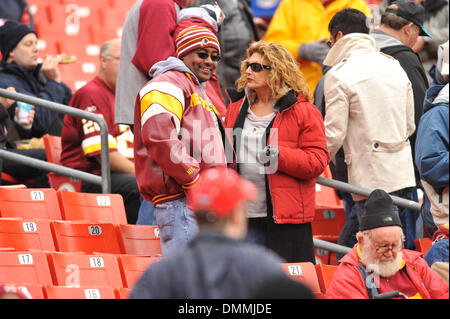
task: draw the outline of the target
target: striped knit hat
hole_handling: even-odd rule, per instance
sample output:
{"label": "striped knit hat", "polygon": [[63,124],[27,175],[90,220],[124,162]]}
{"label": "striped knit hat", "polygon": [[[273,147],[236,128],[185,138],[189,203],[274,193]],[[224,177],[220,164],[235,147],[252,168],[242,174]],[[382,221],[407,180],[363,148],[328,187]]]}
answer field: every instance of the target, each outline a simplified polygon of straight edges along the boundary
{"label": "striped knit hat", "polygon": [[179,22],[176,28],[174,35],[176,50],[176,57],[180,59],[189,53],[199,48],[213,48],[217,50],[220,56],[220,45],[216,36],[216,32],[213,26],[205,20],[197,17],[186,19]]}

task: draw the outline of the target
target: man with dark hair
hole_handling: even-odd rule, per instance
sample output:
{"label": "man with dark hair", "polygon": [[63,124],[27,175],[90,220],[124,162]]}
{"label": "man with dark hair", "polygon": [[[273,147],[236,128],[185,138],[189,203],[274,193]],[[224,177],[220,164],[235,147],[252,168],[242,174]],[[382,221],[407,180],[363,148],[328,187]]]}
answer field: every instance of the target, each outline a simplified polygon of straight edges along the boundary
{"label": "man with dark hair", "polygon": [[[333,67],[326,74],[324,83],[326,111],[325,126],[328,147],[332,158],[343,145],[347,167],[349,183],[367,189],[382,188],[394,195],[405,198],[411,198],[411,188],[415,186],[414,169],[410,143],[408,139],[415,130],[413,95],[410,81],[398,61],[393,58],[380,53],[374,39],[366,33],[356,33],[344,34],[343,22],[350,20],[349,15],[355,18],[352,23],[358,23],[363,30],[366,25],[366,18],[364,14],[356,14],[352,11],[342,10],[332,18],[329,25],[331,48],[323,64]],[[349,247],[355,245],[355,236],[366,198],[352,193],[355,202],[337,243]],[[399,216],[405,214],[402,209]]]}
{"label": "man with dark hair", "polygon": [[[208,169],[202,172],[200,180],[188,193],[188,204],[194,212],[199,228],[199,232],[188,244],[185,249],[172,256],[151,265],[134,287],[130,297],[134,299],[155,298],[175,299],[250,298],[255,294],[256,290],[273,278],[289,280],[283,270],[280,264],[282,260],[272,252],[263,247],[244,242],[248,223],[246,215],[248,202],[257,199],[257,189],[253,184],[243,179],[233,170],[224,167]],[[306,288],[303,292],[303,298],[312,298],[312,294]]]}
{"label": "man with dark hair", "polygon": [[[412,50],[417,41],[419,36],[431,37],[423,26],[425,14],[425,9],[420,5],[409,0],[397,0],[387,7],[386,11],[381,15],[381,26],[372,30],[370,34],[375,40],[378,46],[382,52],[391,56],[398,60],[400,64],[405,71],[411,83],[414,96],[415,122],[417,128],[420,118],[423,113],[423,105],[426,91],[428,87],[428,80],[419,55]],[[402,221],[405,226],[405,233],[407,241],[404,246],[410,249],[415,249],[414,241],[416,234],[416,222],[419,212],[409,210],[403,217]],[[417,131],[416,130],[410,138],[413,157],[415,153],[415,144]],[[416,187],[420,187],[420,179],[417,167],[415,166]],[[414,189],[410,199],[417,202],[417,189]]]}
{"label": "man with dark hair", "polygon": [[[351,8],[343,9],[348,15],[345,16],[343,21],[341,21],[340,26],[344,35],[351,33],[368,33],[369,31],[367,24],[361,24],[360,22],[367,17],[361,11]],[[330,162],[330,170],[334,179],[344,182],[348,182],[347,166],[345,162],[343,148],[341,147],[335,156],[334,160]],[[318,83],[314,92],[314,105],[316,105],[321,112],[323,117],[325,118],[326,108],[324,94],[324,82],[325,76],[323,76]],[[342,199],[346,215],[346,217],[349,217],[354,202],[352,198],[351,194],[336,190],[336,194]],[[322,70],[324,75],[326,74],[331,67],[324,65]]]}

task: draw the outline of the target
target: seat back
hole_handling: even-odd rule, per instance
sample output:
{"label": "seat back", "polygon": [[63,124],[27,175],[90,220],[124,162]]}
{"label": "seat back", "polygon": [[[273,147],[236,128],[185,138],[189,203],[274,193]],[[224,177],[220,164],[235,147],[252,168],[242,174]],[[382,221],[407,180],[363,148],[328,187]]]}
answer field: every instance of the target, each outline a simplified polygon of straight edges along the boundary
{"label": "seat back", "polygon": [[13,283],[17,285],[25,285],[29,284],[36,285],[52,285],[53,283],[47,258],[44,252],[32,251],[0,251],[0,283]]}
{"label": "seat back", "polygon": [[332,280],[333,276],[336,271],[338,267],[338,266],[335,265],[317,264],[315,266],[320,288],[323,294],[326,294],[326,291],[330,284]]}
{"label": "seat back", "polygon": [[303,284],[309,288],[313,293],[317,297],[321,297],[322,295],[315,268],[313,263],[309,262],[300,262],[298,263],[281,263],[281,265],[286,274],[293,280],[297,281]]}
{"label": "seat back", "polygon": [[153,263],[157,262],[164,257],[152,257],[142,256],[126,255],[122,255],[119,259],[119,263],[121,270],[122,278],[125,288],[132,288],[142,275]]}
{"label": "seat back", "polygon": [[102,286],[86,287],[76,287],[54,286],[45,286],[44,289],[45,297],[48,299],[116,299],[115,290],[111,287]]}
{"label": "seat back", "polygon": [[120,254],[121,253],[114,225],[106,223],[91,223],[84,221],[54,221],[52,223],[56,250],[62,252],[102,253]]}
{"label": "seat back", "polygon": [[4,248],[11,247],[19,251],[22,250],[26,251],[31,249],[49,251],[55,251],[55,249],[51,229],[48,220],[36,219],[8,218],[0,218],[0,247]]}
{"label": "seat back", "polygon": [[77,287],[81,287],[85,286],[92,287],[106,286],[114,288],[124,287],[123,285],[118,264],[117,257],[111,254],[89,254],[67,253],[54,252],[49,254],[49,258],[50,270],[52,274],[55,285],[60,286]]}
{"label": "seat back", "polygon": [[[49,181],[50,187],[56,190],[66,190],[74,192],[81,192],[81,180],[75,179],[68,176],[60,175],[50,171],[47,175]],[[44,144],[47,160],[50,163],[61,165],[60,159],[62,150],[61,137],[48,134],[45,134],[43,137]]]}
{"label": "seat back", "polygon": [[158,256],[162,255],[161,244],[159,234],[159,230],[158,226],[148,225],[143,225],[120,224],[118,227],[118,235],[120,246],[121,244],[122,253],[126,254],[130,254],[150,256]]}
{"label": "seat back", "polygon": [[85,220],[93,222],[97,222],[117,224],[127,224],[127,218],[122,196],[119,194],[101,194],[91,193],[69,192],[60,190],[57,192],[62,214],[62,215],[65,220]]}
{"label": "seat back", "polygon": [[313,234],[314,238],[332,242],[337,243],[341,232],[346,220],[345,212],[345,208],[333,208],[329,207],[327,208],[315,209],[315,214],[314,219],[311,224]]}
{"label": "seat back", "polygon": [[415,242],[415,246],[416,250],[417,251],[421,252],[424,257],[431,246],[432,244],[432,240],[429,238],[416,238],[414,242]]}
{"label": "seat back", "polygon": [[22,291],[25,295],[30,296],[31,296],[32,299],[45,299],[45,297],[43,291],[43,286],[38,284],[26,284],[24,285],[18,285],[17,288]]}
{"label": "seat back", "polygon": [[50,188],[32,189],[28,188],[26,189],[0,188],[0,217],[38,218],[52,220],[61,220],[62,218],[58,200],[55,190]]}
{"label": "seat back", "polygon": [[61,161],[60,161],[62,149],[61,138],[60,136],[56,136],[48,134],[43,135],[43,139],[46,155],[47,161],[50,163],[61,165]]}

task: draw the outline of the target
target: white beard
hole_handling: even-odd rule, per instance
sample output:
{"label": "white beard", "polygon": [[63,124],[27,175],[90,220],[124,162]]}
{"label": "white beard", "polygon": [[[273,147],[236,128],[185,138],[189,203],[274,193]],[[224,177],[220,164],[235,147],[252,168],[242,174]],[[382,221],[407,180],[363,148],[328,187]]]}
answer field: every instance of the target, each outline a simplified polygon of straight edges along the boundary
{"label": "white beard", "polygon": [[361,257],[362,262],[366,265],[366,269],[370,272],[372,272],[384,278],[388,278],[396,274],[399,270],[403,260],[401,251],[397,253],[396,259],[391,259],[388,261],[382,261],[383,257],[376,259],[370,256],[370,253],[365,249],[360,249]]}

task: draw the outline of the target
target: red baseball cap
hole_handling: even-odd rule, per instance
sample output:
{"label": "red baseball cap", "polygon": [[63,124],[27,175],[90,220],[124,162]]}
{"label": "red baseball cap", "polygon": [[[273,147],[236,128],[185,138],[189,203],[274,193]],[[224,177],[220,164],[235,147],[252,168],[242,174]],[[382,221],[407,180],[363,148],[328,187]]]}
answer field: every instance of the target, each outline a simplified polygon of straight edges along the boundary
{"label": "red baseball cap", "polygon": [[236,171],[226,168],[211,168],[200,173],[200,179],[194,187],[188,191],[187,198],[188,204],[194,212],[202,210],[213,213],[219,219],[228,216],[240,204],[245,200],[254,201],[257,196],[257,190],[254,184],[240,177]]}

